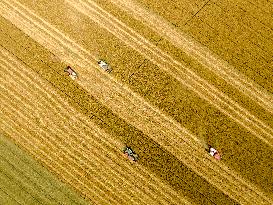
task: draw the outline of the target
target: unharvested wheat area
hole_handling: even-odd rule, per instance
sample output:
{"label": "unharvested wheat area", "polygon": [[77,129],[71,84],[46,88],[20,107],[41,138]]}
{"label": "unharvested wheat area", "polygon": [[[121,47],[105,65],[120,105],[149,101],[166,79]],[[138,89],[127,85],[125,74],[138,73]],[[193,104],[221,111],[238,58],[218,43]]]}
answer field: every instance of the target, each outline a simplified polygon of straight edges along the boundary
{"label": "unharvested wheat area", "polygon": [[[0,204],[88,204],[111,205],[129,204],[144,205],[174,204],[219,205],[239,204],[252,205],[273,205],[273,7],[273,0],[159,0],[42,0],[38,1],[24,0],[0,0],[0,196]],[[122,152],[125,146],[131,147],[138,156],[138,162],[131,162]],[[207,151],[209,145],[216,148],[221,155],[221,160],[216,160]],[[68,65],[78,75],[73,81],[65,70]],[[101,60],[111,66],[111,72],[99,64]]]}

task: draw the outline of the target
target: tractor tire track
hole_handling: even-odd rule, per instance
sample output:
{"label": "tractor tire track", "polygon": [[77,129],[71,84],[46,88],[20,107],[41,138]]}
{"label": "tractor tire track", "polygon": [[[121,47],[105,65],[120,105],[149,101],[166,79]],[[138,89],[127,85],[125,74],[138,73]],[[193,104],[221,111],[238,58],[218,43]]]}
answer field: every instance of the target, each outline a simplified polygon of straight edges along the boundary
{"label": "tractor tire track", "polygon": [[[165,123],[169,124],[168,129],[164,128],[163,130],[171,136],[178,139],[174,141],[181,142],[180,136],[181,138],[181,134],[185,134],[187,137],[188,135],[191,142],[189,144],[194,147],[196,147],[191,154],[195,153],[200,155],[196,159],[196,164],[201,164],[203,165],[199,167],[204,167],[209,170],[213,167],[217,167],[221,170],[216,172],[219,173],[220,179],[224,173],[225,172],[230,173],[224,177],[230,176],[228,178],[232,176],[236,178],[236,179],[237,180],[233,180],[229,179],[231,184],[231,181],[236,184],[235,188],[232,184],[233,189],[232,187],[230,190],[226,190],[225,191],[226,187],[222,187],[222,184],[218,182],[220,181],[218,180],[214,180],[216,176],[207,177],[198,170],[196,169],[194,165],[190,165],[189,161],[194,159],[187,159],[187,162],[185,157],[179,154],[179,158],[189,165],[194,170],[213,184],[214,184],[226,193],[232,196],[241,202],[246,201],[243,203],[247,204],[249,202],[246,202],[252,198],[256,198],[257,201],[261,204],[265,203],[264,199],[265,200],[267,201],[266,197],[264,198],[260,198],[263,194],[251,185],[246,185],[247,189],[251,190],[253,190],[248,193],[243,191],[240,193],[249,194],[254,194],[253,189],[259,194],[256,194],[252,196],[254,197],[246,196],[244,197],[246,198],[241,198],[244,196],[236,196],[231,190],[241,189],[242,188],[242,184],[241,183],[245,184],[246,182],[242,181],[241,179],[239,180],[238,176],[236,177],[226,168],[224,168],[223,164],[221,167],[214,162],[210,161],[212,160],[207,157],[205,157],[208,161],[205,162],[211,162],[213,164],[207,163],[203,163],[202,159],[203,161],[204,156],[206,156],[204,152],[198,152],[197,147],[201,150],[201,146],[197,146],[193,144],[191,140],[196,141],[196,138],[188,133],[185,133],[185,129],[181,129],[179,125],[171,120],[171,119],[167,117],[162,114],[158,116],[159,111],[158,110],[154,108],[151,111],[151,106],[147,105],[147,104],[144,100],[140,101],[140,102],[146,106],[140,115],[141,116],[147,116],[147,112],[151,112],[154,113],[150,119],[152,119],[158,122],[154,124],[156,128],[160,128],[157,126],[164,124]],[[158,129],[153,130],[153,127],[149,126],[152,124],[149,121],[146,126],[142,124],[147,122],[141,122],[143,121],[143,117],[142,117],[140,121],[136,122],[137,121],[133,120],[135,125],[143,130],[149,135],[155,139],[156,139],[168,150],[173,153],[174,152],[174,145],[178,145],[175,142],[166,141],[163,136],[158,133],[162,133],[162,131],[160,131],[162,127],[158,130]],[[121,98],[121,102],[126,103],[125,105],[130,105],[130,103],[129,104],[124,101],[124,99],[135,96],[134,97],[135,99],[130,99],[129,102],[136,101],[136,99],[142,99],[140,97],[136,98],[136,95],[133,93],[127,93],[127,92],[124,88],[126,86],[122,86],[124,91],[122,92],[118,92]],[[129,117],[127,113],[122,113],[120,109],[120,107],[115,106],[110,105],[111,109],[112,108],[120,114],[122,114],[125,119],[128,120],[128,117],[130,122],[130,115]],[[67,61],[74,62],[79,62],[81,60],[70,57],[72,58],[67,57]],[[100,97],[104,95],[104,93],[99,93],[101,94],[96,93],[95,97],[96,96]],[[102,81],[105,76],[106,75],[102,76],[101,72],[97,72],[96,74],[100,73],[99,77],[102,77]],[[119,85],[118,84],[110,87],[118,88],[121,89]],[[175,134],[171,131],[174,130],[178,130],[175,132],[179,132],[179,134]],[[96,72],[92,70],[88,72],[85,69],[85,73],[86,73]],[[22,27],[23,26],[21,22],[16,26]],[[136,107],[136,105],[140,106],[141,104],[137,103],[133,103]],[[84,79],[84,74],[83,77],[83,81],[79,81],[79,83],[83,83]],[[110,82],[109,79],[105,79],[108,80],[108,84],[111,84],[111,80]],[[79,65],[87,64],[87,62],[83,63],[83,64],[79,63]],[[127,95],[121,94],[126,91]],[[184,150],[189,148],[187,145],[184,149]],[[175,149],[179,153],[181,153],[181,151],[179,152],[179,149]],[[138,109],[134,109],[134,111],[139,111]],[[107,102],[112,103],[109,99]],[[44,39],[39,39],[40,42]],[[131,105],[130,108],[131,108],[135,107]],[[175,128],[172,127],[176,124]],[[184,136],[183,139],[187,139]],[[91,79],[90,77],[86,79]],[[36,29],[36,31],[39,31],[39,30]],[[117,96],[112,96],[115,97],[119,97]],[[25,32],[29,33],[29,31]],[[36,37],[37,36],[37,32],[36,33]],[[14,22],[14,18],[13,21],[11,22]],[[26,30],[26,27],[25,29],[22,30]],[[108,92],[105,93],[108,94]],[[81,61],[83,60],[82,58]],[[80,66],[83,67],[85,66]],[[87,86],[86,84],[85,87]],[[211,165],[210,167],[208,166]],[[226,186],[228,185],[227,183]],[[163,119],[163,123],[162,122]]]}

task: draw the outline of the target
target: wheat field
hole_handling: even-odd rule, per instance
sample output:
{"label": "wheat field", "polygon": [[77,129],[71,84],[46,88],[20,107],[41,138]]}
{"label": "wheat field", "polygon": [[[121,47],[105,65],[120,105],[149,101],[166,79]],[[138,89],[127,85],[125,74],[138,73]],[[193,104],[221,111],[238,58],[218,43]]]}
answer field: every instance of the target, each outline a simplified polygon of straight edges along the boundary
{"label": "wheat field", "polygon": [[[269,0],[173,0],[66,0],[40,1],[20,0],[0,0],[0,112],[1,172],[1,177],[0,204],[141,204],[145,205],[172,204],[221,204],[269,205],[273,203],[273,52],[273,2]],[[141,159],[136,163],[132,163],[123,156],[122,149],[126,145],[132,147]],[[221,152],[223,160],[217,161],[205,151],[210,144]],[[100,69],[97,62],[101,59],[106,60],[114,70],[110,74]],[[65,74],[64,69],[69,65],[77,72],[78,78],[74,81]],[[63,187],[64,192],[52,191],[49,182],[56,187]],[[38,170],[45,175],[33,176],[34,170]],[[22,166],[27,158],[29,166]]]}

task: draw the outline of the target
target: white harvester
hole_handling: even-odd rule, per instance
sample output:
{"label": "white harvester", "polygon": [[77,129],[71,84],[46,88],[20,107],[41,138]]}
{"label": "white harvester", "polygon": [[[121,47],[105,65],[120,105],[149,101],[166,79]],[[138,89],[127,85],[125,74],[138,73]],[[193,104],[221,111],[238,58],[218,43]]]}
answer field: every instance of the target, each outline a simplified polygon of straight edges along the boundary
{"label": "white harvester", "polygon": [[209,150],[208,150],[210,155],[212,156],[217,160],[221,160],[221,154],[218,152],[220,151],[218,151],[214,148],[210,146],[209,145]]}
{"label": "white harvester", "polygon": [[98,63],[99,66],[104,70],[109,73],[113,70],[112,69],[110,65],[106,62],[103,60],[99,60]]}

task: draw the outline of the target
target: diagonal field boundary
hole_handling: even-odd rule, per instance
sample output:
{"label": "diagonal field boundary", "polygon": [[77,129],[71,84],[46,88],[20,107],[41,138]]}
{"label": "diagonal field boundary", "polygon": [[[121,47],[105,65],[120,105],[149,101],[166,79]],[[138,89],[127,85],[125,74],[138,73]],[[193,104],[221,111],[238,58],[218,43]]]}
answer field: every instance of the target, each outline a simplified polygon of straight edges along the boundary
{"label": "diagonal field boundary", "polygon": [[273,129],[267,125],[255,116],[250,113],[244,108],[203,79],[190,70],[186,65],[175,60],[173,58],[162,51],[131,29],[116,19],[94,3],[94,2],[87,1],[88,3],[78,0],[65,0],[68,2],[82,13],[87,16],[114,35],[139,52],[179,81],[185,86],[197,93],[200,97],[206,100],[217,108],[222,112],[243,126],[264,142],[273,147]]}
{"label": "diagonal field boundary", "polygon": [[90,53],[65,36],[57,30],[15,1],[9,2],[5,1],[1,6],[2,15],[13,23],[34,39],[55,53],[65,52],[61,58],[70,63],[79,66],[79,70],[82,75],[78,82],[84,87],[88,88],[89,92],[94,96],[101,101],[108,98],[107,105],[127,121],[151,137],[169,151],[175,155],[197,173],[208,181],[233,198],[242,204],[269,204],[273,201],[263,194],[264,193],[252,184],[245,181],[236,173],[229,169],[224,165],[214,161],[203,151],[202,146],[198,143],[198,139],[170,118],[166,116],[157,109],[148,104],[144,99],[132,92],[125,86],[120,84],[110,77],[95,69],[91,69],[96,62]]}
{"label": "diagonal field boundary", "polygon": [[[81,3],[81,4],[75,6],[76,3],[72,0],[66,0],[69,2],[81,12],[85,15],[89,16],[90,18],[101,26],[105,28],[123,41],[146,57],[147,57],[161,68],[166,71],[181,82],[185,86],[191,89],[216,107],[228,116],[246,128],[256,136],[270,146],[273,146],[273,129],[267,125],[231,99],[205,81],[194,73],[186,66],[176,61],[162,51],[157,48],[135,32],[119,21],[114,19],[114,17],[104,11],[102,9],[92,2],[86,3],[82,3],[83,1],[76,1]],[[172,62],[177,63],[177,66],[172,64]],[[187,70],[183,73],[182,69]],[[102,15],[103,11],[106,15]],[[101,11],[99,13],[95,10]],[[159,52],[152,52],[155,50]],[[143,50],[142,48],[146,46]]]}
{"label": "diagonal field boundary", "polygon": [[[119,192],[119,196],[114,200],[109,197],[113,204],[129,201],[133,204],[145,204],[146,201],[150,204],[167,204],[166,201],[176,204],[191,204],[179,195],[168,186],[150,174],[145,168],[138,166],[133,168],[128,164],[127,160],[120,160],[120,155],[119,151],[112,152],[111,149],[118,150],[124,144],[114,140],[107,134],[83,115],[77,112],[65,102],[61,100],[58,96],[51,88],[48,82],[44,82],[35,75],[24,65],[6,51],[0,48],[0,55],[1,69],[5,72],[5,76],[0,76],[1,82],[0,86],[1,92],[1,113],[5,114],[0,116],[3,120],[0,124],[0,129],[9,130],[9,134],[22,144],[27,149],[36,156],[42,155],[47,165],[54,161],[57,165],[54,170],[63,170],[71,175],[79,175],[79,180],[84,177],[79,170],[88,168],[87,173],[96,177],[91,182],[82,180],[82,186],[86,188],[87,194],[90,198],[90,193],[96,192],[101,193],[100,188],[95,186],[94,182],[99,183],[103,187],[104,182],[113,180],[122,182],[122,186],[115,187],[110,183],[106,183],[105,188],[112,192],[117,188]],[[49,126],[40,127],[36,125],[35,118],[39,112],[40,119],[45,120],[48,113],[52,113],[53,116],[48,119]],[[16,127],[21,128],[26,133],[22,134],[15,134]],[[137,201],[132,196],[136,193],[142,198]],[[35,130],[36,137],[28,130]],[[100,202],[107,205],[106,198]],[[145,182],[149,180],[149,186],[144,186]],[[96,194],[97,199],[102,197]],[[71,177],[65,177],[66,181]],[[156,194],[162,196],[156,198]],[[135,181],[135,184],[128,181]],[[65,138],[65,142],[60,140]],[[64,176],[63,172],[59,175]],[[19,103],[20,107],[16,108]]]}
{"label": "diagonal field boundary", "polygon": [[204,46],[203,46],[188,36],[184,33],[173,26],[162,17],[146,9],[135,1],[133,0],[108,0],[110,1],[121,9],[129,13],[137,19],[144,23],[151,29],[156,32],[177,47],[181,49],[190,56],[194,59],[202,64],[212,71],[231,85],[235,87],[245,95],[258,103],[262,107],[273,114],[273,95],[244,75],[238,71],[232,66],[227,62],[221,59]]}

